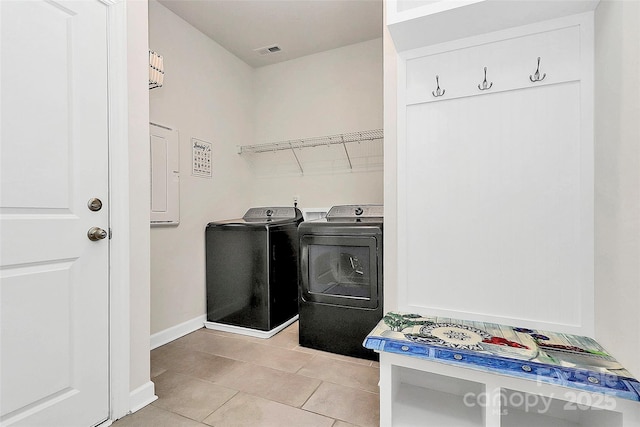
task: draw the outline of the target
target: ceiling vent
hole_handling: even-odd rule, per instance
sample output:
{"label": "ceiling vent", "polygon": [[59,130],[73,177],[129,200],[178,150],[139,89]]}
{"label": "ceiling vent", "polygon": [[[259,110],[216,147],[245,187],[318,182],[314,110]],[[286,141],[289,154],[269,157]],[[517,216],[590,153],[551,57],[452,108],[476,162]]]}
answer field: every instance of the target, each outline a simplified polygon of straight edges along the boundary
{"label": "ceiling vent", "polygon": [[276,45],[272,45],[270,46],[254,49],[254,51],[259,53],[262,56],[269,55],[275,53],[281,52],[282,49],[278,46]]}

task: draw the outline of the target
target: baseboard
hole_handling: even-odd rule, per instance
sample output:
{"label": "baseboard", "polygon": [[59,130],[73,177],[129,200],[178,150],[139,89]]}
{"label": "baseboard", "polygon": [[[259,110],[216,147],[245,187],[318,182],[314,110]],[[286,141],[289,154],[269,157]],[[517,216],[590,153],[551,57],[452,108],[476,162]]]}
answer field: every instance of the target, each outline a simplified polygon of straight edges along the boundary
{"label": "baseboard", "polygon": [[204,326],[209,329],[223,331],[265,339],[270,338],[294,322],[298,320],[299,316],[296,314],[295,316],[282,324],[268,331],[265,331],[230,325],[213,322],[205,321]]}
{"label": "baseboard", "polygon": [[206,315],[202,315],[190,320],[174,326],[154,334],[150,338],[150,349],[152,350],[179,338],[203,327],[206,320]]}
{"label": "baseboard", "polygon": [[152,381],[148,381],[148,382],[144,384],[136,389],[130,392],[130,413],[133,413],[139,410],[148,405],[154,401],[159,398],[155,394],[155,386]]}

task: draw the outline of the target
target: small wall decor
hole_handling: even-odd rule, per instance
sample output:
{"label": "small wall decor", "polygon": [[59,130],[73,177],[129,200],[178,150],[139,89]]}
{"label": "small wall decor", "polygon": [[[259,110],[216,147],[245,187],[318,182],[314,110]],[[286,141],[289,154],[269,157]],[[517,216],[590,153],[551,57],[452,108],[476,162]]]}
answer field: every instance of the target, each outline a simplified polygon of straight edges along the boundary
{"label": "small wall decor", "polygon": [[537,59],[537,68],[534,74],[529,76],[531,77],[530,78],[531,82],[538,82],[544,80],[545,76],[546,78],[546,73],[543,74],[541,78],[540,74],[540,70],[539,72],[541,58],[539,56]]}
{"label": "small wall decor", "polygon": [[163,64],[163,57],[157,53],[153,51],[149,51],[149,89],[159,88],[163,86],[164,71]]}
{"label": "small wall decor", "polygon": [[200,140],[195,138],[191,138],[192,148],[192,175],[207,178],[212,178],[212,143]]}
{"label": "small wall decor", "polygon": [[487,81],[487,67],[484,67],[484,81],[480,84],[478,84],[478,89],[481,90],[487,90],[491,88],[493,84],[493,82],[489,83]]}
{"label": "small wall decor", "polygon": [[435,77],[437,85],[437,87],[435,91],[432,91],[432,95],[435,97],[439,97],[444,95],[445,94],[445,90],[440,88],[439,83],[439,77],[437,74]]}

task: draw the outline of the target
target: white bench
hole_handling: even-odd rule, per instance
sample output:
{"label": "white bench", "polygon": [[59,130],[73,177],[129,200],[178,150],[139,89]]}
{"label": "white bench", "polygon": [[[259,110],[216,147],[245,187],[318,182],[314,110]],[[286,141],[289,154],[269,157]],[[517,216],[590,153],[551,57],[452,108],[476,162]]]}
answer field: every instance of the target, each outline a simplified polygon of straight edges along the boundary
{"label": "white bench", "polygon": [[496,324],[390,312],[365,339],[364,346],[380,353],[380,390],[381,426],[532,427],[549,426],[640,427],[640,383],[594,340],[588,337],[519,328]]}

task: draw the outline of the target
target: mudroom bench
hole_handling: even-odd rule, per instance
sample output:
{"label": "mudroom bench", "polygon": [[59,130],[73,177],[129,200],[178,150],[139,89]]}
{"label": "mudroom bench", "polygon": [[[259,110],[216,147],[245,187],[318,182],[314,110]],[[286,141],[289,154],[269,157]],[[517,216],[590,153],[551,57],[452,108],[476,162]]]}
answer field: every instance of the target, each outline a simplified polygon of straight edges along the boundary
{"label": "mudroom bench", "polygon": [[364,346],[380,353],[380,406],[381,426],[525,427],[529,426],[640,427],[640,383],[592,338],[561,333],[417,314],[388,312],[365,340]]}

